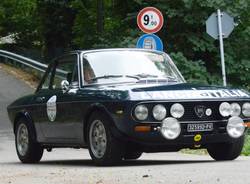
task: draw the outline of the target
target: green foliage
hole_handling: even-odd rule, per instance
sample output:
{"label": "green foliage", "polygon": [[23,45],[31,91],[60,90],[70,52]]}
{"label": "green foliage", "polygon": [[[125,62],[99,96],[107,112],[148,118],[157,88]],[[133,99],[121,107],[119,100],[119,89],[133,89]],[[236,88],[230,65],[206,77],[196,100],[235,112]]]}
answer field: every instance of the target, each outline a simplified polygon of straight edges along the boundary
{"label": "green foliage", "polygon": [[242,151],[242,155],[249,156],[250,154],[250,135],[247,135],[245,139],[245,143]]}
{"label": "green foliage", "polygon": [[[228,81],[230,85],[250,89],[250,75],[248,74],[250,69],[250,54],[249,50],[250,36],[250,4],[249,0],[239,0],[235,1],[221,0],[179,0],[175,1],[171,0],[133,0],[129,1],[119,0],[33,0],[1,0],[0,5],[0,36],[5,36],[10,34],[17,33],[17,45],[29,49],[40,49],[42,55],[46,58],[50,58],[72,49],[85,49],[100,48],[123,47],[134,47],[138,38],[143,34],[138,28],[136,22],[137,13],[143,8],[147,6],[154,6],[161,10],[164,16],[164,25],[162,30],[156,34],[163,40],[164,46],[164,50],[171,55],[185,77],[190,82],[210,84],[222,84],[219,46],[218,40],[215,40],[206,34],[205,23],[206,19],[218,8],[234,16],[238,26],[234,30],[230,37],[224,40],[225,48],[225,56]],[[100,30],[100,24],[103,24],[103,30]],[[100,10],[100,3],[104,6]]]}
{"label": "green foliage", "polygon": [[181,52],[176,52],[178,53],[170,53],[171,58],[176,62],[177,67],[181,70],[183,75],[187,80],[188,82],[195,83],[200,83],[207,84],[208,82],[209,81],[214,82],[216,81],[210,78],[208,78],[206,67],[204,66],[204,62],[200,60],[196,61],[192,61],[187,59]]}
{"label": "green foliage", "polygon": [[24,47],[28,47],[36,37],[36,33],[34,29],[34,27],[38,26],[35,17],[37,3],[36,5],[36,0],[21,0],[23,1],[15,0],[1,0],[0,5],[0,35],[5,36],[9,34],[15,34],[16,36],[17,43],[21,43]]}

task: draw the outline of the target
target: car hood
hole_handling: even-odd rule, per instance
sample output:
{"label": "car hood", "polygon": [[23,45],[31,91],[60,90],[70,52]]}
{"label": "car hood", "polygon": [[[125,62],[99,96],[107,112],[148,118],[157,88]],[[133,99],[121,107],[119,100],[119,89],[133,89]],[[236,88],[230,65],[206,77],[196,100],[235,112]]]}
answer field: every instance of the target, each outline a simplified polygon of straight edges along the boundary
{"label": "car hood", "polygon": [[114,94],[113,92],[123,92],[123,95],[118,95],[121,97],[125,97],[130,100],[207,100],[205,99],[214,100],[212,99],[221,100],[229,99],[227,100],[240,99],[250,99],[250,94],[246,91],[241,89],[227,88],[228,87],[210,86],[193,84],[185,83],[180,84],[174,84],[170,85],[162,84],[125,84],[104,86],[100,88],[102,88]]}

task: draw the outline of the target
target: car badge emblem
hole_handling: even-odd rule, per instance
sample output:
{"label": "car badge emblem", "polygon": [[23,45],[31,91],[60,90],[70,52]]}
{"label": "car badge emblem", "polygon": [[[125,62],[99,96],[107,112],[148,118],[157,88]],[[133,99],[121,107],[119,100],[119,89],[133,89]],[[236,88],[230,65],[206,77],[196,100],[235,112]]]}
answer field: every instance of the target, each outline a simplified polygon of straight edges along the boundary
{"label": "car badge emblem", "polygon": [[204,106],[198,105],[200,106],[195,106],[194,110],[195,110],[196,115],[200,118],[201,118],[205,115],[206,107]]}

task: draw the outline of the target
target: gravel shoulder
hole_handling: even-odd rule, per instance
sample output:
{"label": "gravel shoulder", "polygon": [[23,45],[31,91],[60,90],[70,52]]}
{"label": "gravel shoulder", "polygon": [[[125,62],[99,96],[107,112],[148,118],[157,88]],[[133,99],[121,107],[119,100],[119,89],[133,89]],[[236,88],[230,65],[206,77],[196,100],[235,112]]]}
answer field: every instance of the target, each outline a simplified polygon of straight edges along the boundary
{"label": "gravel shoulder", "polygon": [[220,162],[214,162],[209,156],[203,155],[194,155],[178,153],[164,153],[144,154],[138,161],[125,161],[120,166],[110,167],[98,167],[94,166],[90,158],[87,150],[83,149],[55,149],[49,153],[45,151],[43,158],[39,164],[21,164],[18,159],[15,152],[14,139],[12,134],[8,134],[7,136],[2,136],[0,144],[0,152],[2,156],[0,158],[0,183],[25,184],[29,183],[40,184],[52,184],[57,183],[64,184],[129,184],[134,183],[138,184],[167,183],[180,184],[189,183],[212,184],[217,183],[234,184],[247,183],[248,175],[247,171],[250,166],[250,161],[249,157],[239,157],[236,161]]}

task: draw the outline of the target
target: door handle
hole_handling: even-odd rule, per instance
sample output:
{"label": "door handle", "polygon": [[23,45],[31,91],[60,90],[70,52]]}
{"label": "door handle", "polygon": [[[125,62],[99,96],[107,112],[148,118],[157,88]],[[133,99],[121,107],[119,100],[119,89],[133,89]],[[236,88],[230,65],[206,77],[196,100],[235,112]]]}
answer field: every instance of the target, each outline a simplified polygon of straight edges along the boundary
{"label": "door handle", "polygon": [[45,97],[36,97],[36,102],[43,102],[45,99]]}

